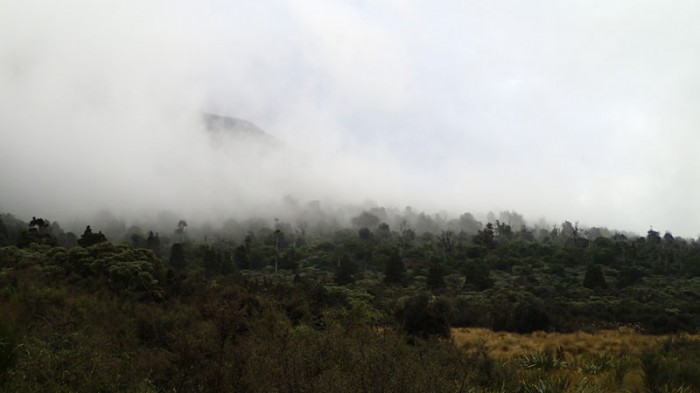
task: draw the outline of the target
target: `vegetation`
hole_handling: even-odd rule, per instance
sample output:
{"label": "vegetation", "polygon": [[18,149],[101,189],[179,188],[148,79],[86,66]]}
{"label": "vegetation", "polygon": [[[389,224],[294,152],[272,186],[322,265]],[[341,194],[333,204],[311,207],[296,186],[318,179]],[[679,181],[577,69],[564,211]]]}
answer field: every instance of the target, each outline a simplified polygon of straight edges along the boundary
{"label": "vegetation", "polygon": [[593,228],[584,231],[566,221],[560,229],[512,228],[502,218],[484,226],[467,214],[450,223],[415,214],[399,222],[395,231],[386,222],[390,216],[367,210],[352,220],[353,230],[320,222],[313,229],[302,223],[295,228],[277,219],[271,227],[259,222],[229,223],[202,236],[183,220],[173,221],[172,238],[134,228],[94,233],[89,225],[80,237],[41,217],[25,223],[9,215],[0,215],[0,389],[16,392],[52,391],[219,392],[384,391],[421,392],[595,392],[599,391],[680,392],[700,390],[700,344],[693,335],[700,324],[700,243],[650,231],[646,237],[632,237]]}

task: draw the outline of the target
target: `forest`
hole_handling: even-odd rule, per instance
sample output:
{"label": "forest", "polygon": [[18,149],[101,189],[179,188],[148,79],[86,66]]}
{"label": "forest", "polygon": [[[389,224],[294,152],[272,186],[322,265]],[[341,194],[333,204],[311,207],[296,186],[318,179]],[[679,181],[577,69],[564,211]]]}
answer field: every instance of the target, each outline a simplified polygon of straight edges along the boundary
{"label": "forest", "polygon": [[[485,225],[468,212],[453,220],[408,210],[398,213],[375,207],[358,213],[345,221],[306,216],[293,221],[254,219],[192,228],[185,219],[173,219],[169,230],[102,223],[87,224],[81,234],[63,230],[57,221],[34,217],[27,223],[9,214],[0,215],[0,387],[9,392],[604,392],[700,392],[700,342],[696,339],[700,316],[700,242],[649,229],[644,236],[598,228],[581,228],[570,221],[547,227],[528,226],[517,212],[490,214]],[[533,349],[515,350],[525,339],[586,334],[599,343],[614,333],[618,344],[593,350],[586,344],[562,340]],[[495,344],[487,342],[486,335],[497,335]]]}

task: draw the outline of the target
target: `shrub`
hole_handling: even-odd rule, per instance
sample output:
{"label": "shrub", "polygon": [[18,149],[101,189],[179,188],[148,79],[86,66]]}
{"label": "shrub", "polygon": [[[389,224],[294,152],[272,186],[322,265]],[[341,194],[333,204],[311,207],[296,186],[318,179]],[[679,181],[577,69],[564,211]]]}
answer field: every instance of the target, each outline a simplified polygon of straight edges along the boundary
{"label": "shrub", "polygon": [[7,378],[8,372],[16,365],[17,359],[17,340],[15,330],[8,322],[0,321],[0,387],[4,384]]}
{"label": "shrub", "polygon": [[676,391],[700,390],[700,342],[688,340],[683,338],[668,339],[660,347],[645,351],[640,355],[640,359],[645,387],[652,393],[671,390]]}
{"label": "shrub", "polygon": [[423,293],[408,299],[398,313],[398,317],[404,330],[411,335],[426,338],[435,335],[445,337],[449,337],[449,317],[450,311],[449,304],[443,299]]}

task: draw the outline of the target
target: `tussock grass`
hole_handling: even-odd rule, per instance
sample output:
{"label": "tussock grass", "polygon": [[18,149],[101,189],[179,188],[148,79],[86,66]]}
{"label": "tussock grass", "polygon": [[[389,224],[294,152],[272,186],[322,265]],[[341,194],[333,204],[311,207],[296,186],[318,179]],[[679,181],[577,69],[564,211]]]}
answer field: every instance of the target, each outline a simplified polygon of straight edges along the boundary
{"label": "tussock grass", "polygon": [[[658,345],[667,340],[670,336],[656,336],[641,334],[632,329],[624,327],[616,330],[602,330],[592,333],[587,332],[561,333],[534,332],[529,334],[521,334],[506,332],[495,332],[491,330],[482,328],[458,328],[452,329],[452,337],[458,345],[470,347],[478,345],[483,345],[493,357],[505,360],[526,354],[547,352],[554,354],[562,347],[567,356],[576,357],[589,357],[628,352],[638,353],[645,349]],[[683,334],[684,339],[700,340],[700,335]]]}
{"label": "tussock grass", "polygon": [[[652,353],[670,342],[688,340],[700,344],[700,335],[684,334],[680,336],[655,336],[643,334],[629,328],[622,328],[615,330],[602,330],[594,332],[556,333],[536,332],[529,334],[504,333],[481,328],[452,328],[452,338],[456,344],[466,349],[478,347],[500,362],[514,364],[518,369],[522,381],[521,392],[607,392],[612,391],[641,392],[648,391],[649,364],[643,365],[641,360],[645,354]],[[683,391],[683,385],[672,387],[678,391]],[[683,375],[681,370],[675,374]]]}

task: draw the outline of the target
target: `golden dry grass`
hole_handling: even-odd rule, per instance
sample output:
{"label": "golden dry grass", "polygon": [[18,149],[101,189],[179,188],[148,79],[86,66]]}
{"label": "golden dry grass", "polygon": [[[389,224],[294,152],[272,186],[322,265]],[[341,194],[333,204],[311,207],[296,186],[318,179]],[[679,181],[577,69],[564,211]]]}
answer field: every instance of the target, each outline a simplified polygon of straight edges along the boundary
{"label": "golden dry grass", "polygon": [[[452,337],[459,346],[474,347],[484,347],[493,356],[500,359],[508,359],[528,353],[543,352],[555,353],[560,346],[567,355],[574,357],[585,356],[592,356],[625,352],[637,353],[644,349],[662,342],[670,336],[656,336],[641,334],[632,329],[624,327],[616,330],[602,330],[592,333],[583,332],[567,333],[556,333],[536,332],[528,334],[520,334],[505,332],[495,332],[489,329],[477,328],[456,328],[452,330]],[[700,340],[700,335],[683,335],[688,338]]]}
{"label": "golden dry grass", "polygon": [[[600,330],[593,333],[582,332],[568,333],[556,333],[536,332],[529,334],[519,334],[504,332],[497,332],[481,328],[457,328],[452,330],[452,338],[456,344],[468,350],[483,349],[496,359],[508,361],[527,355],[546,353],[555,354],[561,348],[567,366],[547,371],[551,376],[567,376],[575,387],[584,382],[598,388],[589,391],[615,391],[636,392],[643,391],[643,375],[638,357],[643,350],[657,345],[667,340],[669,336],[656,336],[641,334],[633,329],[625,328],[614,330]],[[594,373],[590,367],[601,364],[600,359],[613,359],[619,366],[622,359],[628,359],[628,367],[623,370],[619,378],[615,378],[615,370],[610,368],[600,373]],[[700,340],[700,335],[683,334],[684,338]],[[521,370],[523,376],[535,370]],[[590,390],[574,389],[569,391],[585,392]]]}

